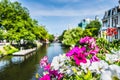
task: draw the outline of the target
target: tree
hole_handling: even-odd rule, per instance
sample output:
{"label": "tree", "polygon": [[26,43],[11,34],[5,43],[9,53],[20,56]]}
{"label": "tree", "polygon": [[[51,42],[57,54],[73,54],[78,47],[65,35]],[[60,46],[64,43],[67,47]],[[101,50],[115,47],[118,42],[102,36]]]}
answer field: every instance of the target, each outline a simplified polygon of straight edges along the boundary
{"label": "tree", "polygon": [[46,30],[44,26],[37,26],[33,28],[33,32],[36,36],[36,39],[44,40],[49,39],[49,35],[47,30]]}
{"label": "tree", "polygon": [[86,27],[87,30],[88,28],[91,32],[93,36],[98,36],[99,31],[101,27],[101,23],[97,20],[93,20],[95,21],[91,21]]}
{"label": "tree", "polygon": [[62,35],[59,36],[60,43],[62,40],[63,42],[63,37],[65,33],[67,30],[64,30],[62,34]]}
{"label": "tree", "polygon": [[81,34],[83,34],[83,30],[79,27],[75,28],[74,28],[70,30],[65,31],[63,37],[62,43],[67,46],[71,46],[76,44],[80,39],[83,35]]}
{"label": "tree", "polygon": [[85,29],[83,32],[83,37],[88,36],[93,36],[91,29]]}
{"label": "tree", "polygon": [[0,27],[0,40],[3,40],[4,38],[4,32]]}
{"label": "tree", "polygon": [[54,38],[54,35],[49,34],[49,41],[52,42],[53,42]]}
{"label": "tree", "polygon": [[3,27],[7,30],[6,39],[10,41],[14,40],[19,41],[22,39],[30,41],[41,39],[43,40],[48,39],[49,39],[49,35],[48,31],[43,27],[45,26],[39,26],[37,21],[31,18],[29,14],[29,10],[25,7],[23,7],[20,5],[22,4],[16,1],[17,2],[10,2],[10,0],[1,0],[0,3],[0,26],[5,26]]}

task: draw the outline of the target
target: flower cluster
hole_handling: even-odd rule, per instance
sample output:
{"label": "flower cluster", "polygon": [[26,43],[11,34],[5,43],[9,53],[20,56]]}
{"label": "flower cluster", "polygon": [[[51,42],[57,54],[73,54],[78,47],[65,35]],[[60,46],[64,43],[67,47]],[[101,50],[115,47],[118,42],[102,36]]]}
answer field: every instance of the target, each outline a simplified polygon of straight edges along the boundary
{"label": "flower cluster", "polygon": [[75,47],[66,54],[66,56],[70,57],[74,57],[73,58],[78,66],[81,64],[79,63],[86,63],[86,59],[89,58],[90,58],[90,62],[92,63],[93,62],[99,61],[99,60],[96,55],[99,51],[99,49],[97,45],[96,44],[96,40],[94,38],[90,37],[86,36],[88,37],[81,38],[80,41],[81,47]]}
{"label": "flower cluster", "polygon": [[116,63],[120,61],[120,51],[117,51],[111,50],[112,54],[106,54],[106,59],[105,60],[107,61],[111,64]]}
{"label": "flower cluster", "polygon": [[[48,63],[48,57],[45,56],[42,60],[41,58],[40,65],[43,69],[44,67],[45,72],[43,72],[43,76],[38,79],[41,80],[113,80],[114,78],[118,80],[120,80],[120,67],[117,65],[112,63],[116,62],[114,61],[120,60],[120,54],[118,54],[118,52],[114,54],[106,54],[106,58],[105,60],[101,60],[97,58],[97,54],[99,54],[99,49],[97,45],[96,44],[96,40],[94,38],[90,37],[83,37],[85,38],[81,38],[79,44],[82,46],[76,46],[68,52],[68,53],[57,56],[54,57],[51,63],[52,64]],[[109,63],[108,63],[109,61],[112,62],[111,64]],[[112,57],[113,55],[114,57],[114,58]],[[111,60],[113,61],[110,61]]]}
{"label": "flower cluster", "polygon": [[44,70],[49,70],[50,66],[50,64],[48,62],[48,57],[46,56],[44,56],[42,60],[41,58],[40,64],[41,68],[44,68]]}
{"label": "flower cluster", "polygon": [[[61,79],[63,76],[63,74],[59,71],[58,71],[60,68],[60,66],[61,68],[63,63],[61,62],[64,62],[65,59],[62,57],[62,55],[58,57],[57,56],[53,58],[53,60],[51,64],[48,63],[48,58],[46,55],[42,60],[41,58],[40,65],[43,69],[44,67],[44,70],[47,72],[44,72],[44,76],[39,79],[40,80],[49,80],[53,79],[54,80],[54,79],[61,80]],[[63,58],[63,59],[62,60],[62,58]]]}
{"label": "flower cluster", "polygon": [[113,36],[118,34],[117,29],[115,28],[108,28],[106,32],[107,32],[107,36]]}

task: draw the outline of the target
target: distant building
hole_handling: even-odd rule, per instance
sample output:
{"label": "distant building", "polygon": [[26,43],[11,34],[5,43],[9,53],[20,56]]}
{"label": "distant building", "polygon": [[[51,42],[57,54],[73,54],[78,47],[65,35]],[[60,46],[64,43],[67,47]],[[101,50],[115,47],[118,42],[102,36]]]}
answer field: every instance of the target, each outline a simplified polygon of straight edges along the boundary
{"label": "distant building", "polygon": [[85,29],[87,25],[88,23],[89,25],[90,21],[93,21],[91,19],[87,18],[85,19],[84,19],[77,25],[83,29]]}
{"label": "distant building", "polygon": [[[113,8],[108,10],[109,11],[106,11],[102,20],[103,25],[101,29],[101,32],[103,32],[107,30],[107,28],[111,28],[112,27],[117,28],[118,34],[113,38],[117,39],[120,39],[120,0],[119,1],[119,5]],[[108,36],[105,37],[110,41],[113,41],[111,40],[114,39]]]}

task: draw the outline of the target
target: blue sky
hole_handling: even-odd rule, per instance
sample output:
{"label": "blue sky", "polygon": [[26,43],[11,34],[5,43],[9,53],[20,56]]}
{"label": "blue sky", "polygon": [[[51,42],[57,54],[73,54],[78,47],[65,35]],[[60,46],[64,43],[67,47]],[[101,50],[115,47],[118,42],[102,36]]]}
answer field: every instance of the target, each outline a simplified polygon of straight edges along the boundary
{"label": "blue sky", "polygon": [[89,18],[94,19],[94,18],[97,14],[101,20],[103,16],[105,11],[109,9],[118,5],[118,0],[10,0],[13,1],[17,1],[23,4],[22,5],[22,6],[27,7],[29,11],[32,18],[38,20],[38,21],[40,25],[44,25],[49,32],[49,33],[54,34],[61,34],[63,31],[64,30],[68,29],[68,27],[73,28],[73,27],[77,27],[78,23],[83,19],[85,18]]}

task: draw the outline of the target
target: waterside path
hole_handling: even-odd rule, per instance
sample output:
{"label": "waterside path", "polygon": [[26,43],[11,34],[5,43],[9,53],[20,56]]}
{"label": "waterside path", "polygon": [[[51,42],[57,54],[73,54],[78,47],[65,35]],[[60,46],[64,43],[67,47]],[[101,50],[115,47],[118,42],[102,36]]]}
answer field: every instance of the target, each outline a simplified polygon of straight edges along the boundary
{"label": "waterside path", "polygon": [[22,50],[18,52],[13,53],[13,56],[24,56],[33,52],[36,51],[36,48],[34,48],[32,49]]}

